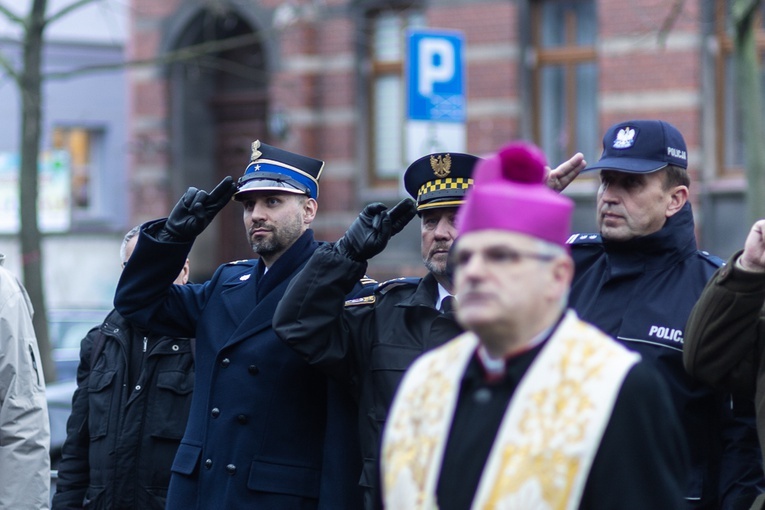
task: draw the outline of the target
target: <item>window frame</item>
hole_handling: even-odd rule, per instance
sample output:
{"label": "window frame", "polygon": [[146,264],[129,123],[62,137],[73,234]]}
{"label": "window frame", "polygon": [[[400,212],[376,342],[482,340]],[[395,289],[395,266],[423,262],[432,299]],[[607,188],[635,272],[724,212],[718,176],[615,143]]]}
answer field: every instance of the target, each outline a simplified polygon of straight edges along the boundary
{"label": "window frame", "polygon": [[[577,17],[573,12],[567,12],[563,24],[565,28],[565,42],[563,46],[547,47],[543,46],[543,10],[546,3],[553,0],[532,0],[529,5],[530,27],[529,43],[534,55],[530,71],[531,107],[531,137],[539,146],[544,146],[542,127],[542,104],[544,100],[542,91],[543,73],[546,67],[562,67],[564,72],[564,107],[566,114],[565,133],[577,133],[579,79],[577,75],[578,66],[585,64],[598,64],[598,53],[596,45],[582,45],[577,42]],[[578,146],[577,137],[569,136],[564,153],[570,155],[585,149]],[[589,0],[594,4],[594,0]]]}
{"label": "window frame", "polygon": [[[107,170],[108,163],[106,154],[107,148],[108,126],[98,123],[69,123],[57,122],[51,126],[50,150],[65,150],[70,156],[70,184],[69,197],[70,231],[77,231],[79,226],[103,220],[106,215],[104,210],[105,204],[103,185],[104,174]],[[88,202],[87,207],[78,207],[74,196],[76,192],[74,184],[75,176],[75,164],[68,142],[59,147],[57,140],[58,133],[63,131],[70,137],[72,132],[80,130],[88,134],[88,178],[87,182]]]}
{"label": "window frame", "polygon": [[[367,180],[369,187],[376,189],[397,189],[400,185],[401,176],[406,165],[405,157],[406,151],[406,115],[403,109],[400,113],[400,121],[399,144],[400,150],[399,159],[401,167],[389,176],[381,176],[377,168],[377,148],[376,144],[377,108],[375,92],[375,88],[379,80],[384,77],[398,77],[401,89],[402,107],[405,107],[406,97],[405,84],[406,34],[408,29],[425,25],[425,12],[417,5],[395,5],[391,6],[381,6],[367,10],[364,15],[368,33],[365,57],[368,63],[368,70],[365,89],[367,100],[366,104],[367,118],[365,125],[368,134],[367,139]],[[377,60],[375,53],[375,21],[379,16],[394,14],[399,18],[400,34],[399,48],[400,54],[398,60]]]}
{"label": "window frame", "polygon": [[[714,35],[718,43],[718,49],[714,58],[714,109],[715,125],[720,130],[715,138],[716,171],[714,178],[735,178],[745,175],[745,163],[740,165],[727,165],[726,160],[727,152],[733,148],[727,146],[729,129],[736,129],[727,125],[726,116],[726,104],[728,99],[732,100],[733,108],[738,108],[736,96],[728,97],[727,82],[726,76],[730,68],[735,74],[734,49],[734,41],[727,29],[730,11],[729,0],[714,0]],[[756,37],[756,43],[761,65],[761,76],[765,76],[765,27],[763,21],[765,5],[761,5],[758,16]]]}

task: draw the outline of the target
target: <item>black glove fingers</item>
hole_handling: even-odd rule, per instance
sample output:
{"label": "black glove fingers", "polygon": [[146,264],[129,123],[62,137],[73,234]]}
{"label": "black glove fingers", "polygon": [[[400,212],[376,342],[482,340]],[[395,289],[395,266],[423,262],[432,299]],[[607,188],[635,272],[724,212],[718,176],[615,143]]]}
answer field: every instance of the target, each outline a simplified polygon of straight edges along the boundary
{"label": "black glove fingers", "polygon": [[197,194],[199,190],[195,187],[189,187],[181,199],[182,204],[188,208],[192,206]]}
{"label": "black glove fingers", "polygon": [[384,211],[382,212],[377,213],[370,219],[372,219],[371,226],[373,231],[375,232],[379,232],[381,228],[382,220],[386,217],[386,213]]}
{"label": "black glove fingers", "polygon": [[375,217],[377,215],[381,212],[386,210],[387,208],[383,203],[379,202],[375,202],[367,205],[360,214],[360,216],[365,216],[371,218]]}
{"label": "black glove fingers", "polygon": [[202,192],[196,196],[197,198],[190,209],[191,217],[191,221],[198,222],[199,226],[205,227],[209,222],[207,212],[204,204],[205,204],[206,192]]}
{"label": "black glove fingers", "polygon": [[226,176],[209,194],[209,201],[211,206],[216,212],[228,203],[235,192],[237,188],[232,176]]}
{"label": "black glove fingers", "polygon": [[389,211],[392,221],[398,221],[399,219],[408,217],[407,221],[414,217],[416,213],[416,205],[414,201],[409,198],[405,198],[393,207]]}
{"label": "black glove fingers", "polygon": [[408,198],[406,198],[388,211],[392,225],[392,231],[391,235],[394,235],[398,233],[413,219],[416,214],[416,205],[414,201]]}
{"label": "black glove fingers", "polygon": [[387,241],[391,236],[391,220],[390,215],[387,209],[379,214],[375,218],[375,222],[373,226],[380,240],[384,240],[387,245]]}

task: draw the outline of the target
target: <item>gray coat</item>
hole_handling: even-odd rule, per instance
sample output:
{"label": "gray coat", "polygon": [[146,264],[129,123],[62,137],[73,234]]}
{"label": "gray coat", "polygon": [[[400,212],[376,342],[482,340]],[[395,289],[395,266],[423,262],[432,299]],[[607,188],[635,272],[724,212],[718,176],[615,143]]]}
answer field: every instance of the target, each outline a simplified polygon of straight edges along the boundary
{"label": "gray coat", "polygon": [[5,256],[0,255],[0,508],[18,510],[39,510],[48,508],[50,494],[50,465],[49,450],[50,434],[44,380],[36,338],[32,323],[32,306],[25,289],[14,275],[1,266]]}

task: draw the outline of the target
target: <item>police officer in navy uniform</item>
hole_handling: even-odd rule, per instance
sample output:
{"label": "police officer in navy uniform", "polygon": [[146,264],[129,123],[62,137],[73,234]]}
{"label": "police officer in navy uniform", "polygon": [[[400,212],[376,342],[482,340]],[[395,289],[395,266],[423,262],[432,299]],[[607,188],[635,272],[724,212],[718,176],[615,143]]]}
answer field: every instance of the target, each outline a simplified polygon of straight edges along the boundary
{"label": "police officer in navy uniform", "polygon": [[[683,334],[689,314],[708,280],[721,264],[720,259],[697,249],[689,193],[686,144],[680,132],[669,123],[657,120],[636,120],[614,124],[603,137],[603,152],[599,161],[583,171],[600,170],[600,185],[597,196],[597,218],[600,234],[574,234],[569,241],[576,268],[569,301],[581,318],[597,326],[656,366],[667,383],[682,422],[691,454],[692,467],[685,496],[690,509],[723,509],[748,508],[762,484],[762,474],[751,401],[736,400],[685,374],[682,360]],[[582,167],[581,154],[560,166]]]}
{"label": "police officer in navy uniform", "polygon": [[411,200],[407,199],[389,211],[380,203],[367,206],[341,239],[333,246],[320,246],[300,274],[293,280],[274,316],[274,328],[279,335],[308,361],[350,388],[359,401],[359,424],[364,465],[360,482],[365,490],[365,509],[380,507],[378,464],[381,433],[392,399],[405,371],[420,354],[445,342],[463,332],[450,309],[452,283],[447,264],[448,254],[456,235],[455,214],[472,182],[472,170],[478,158],[469,154],[451,153],[435,153],[420,158],[408,167],[404,176],[405,189],[416,201],[417,212],[421,218],[421,252],[428,273],[423,279],[401,278],[382,283],[372,296],[345,302],[344,295],[366,270],[368,260],[383,250],[390,236],[386,223],[391,220],[398,224],[413,217],[404,212]]}
{"label": "police officer in navy uniform", "polygon": [[[353,430],[342,431],[344,416],[337,415],[342,406],[328,399],[327,379],[275,336],[271,324],[274,310],[288,284],[318,246],[309,227],[316,214],[322,161],[254,142],[251,161],[237,184],[228,176],[210,193],[190,187],[167,218],[142,225],[138,244],[118,284],[114,305],[121,314],[142,326],[167,335],[196,337],[196,384],[187,427],[173,464],[167,503],[167,509],[190,510],[254,508],[280,510],[299,509],[354,510],[361,505],[354,467],[347,457],[353,442]],[[207,283],[172,286],[172,276],[180,270],[195,239],[232,197],[244,205],[244,222],[249,242],[260,258],[221,265]],[[357,288],[358,280],[347,285],[348,293]]]}

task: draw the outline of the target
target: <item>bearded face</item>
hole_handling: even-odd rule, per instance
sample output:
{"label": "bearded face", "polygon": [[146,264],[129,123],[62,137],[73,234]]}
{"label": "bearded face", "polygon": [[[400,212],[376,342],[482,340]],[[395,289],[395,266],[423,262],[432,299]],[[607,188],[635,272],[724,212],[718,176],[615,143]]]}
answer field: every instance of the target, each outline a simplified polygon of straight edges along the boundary
{"label": "bearded face", "polygon": [[436,276],[447,276],[447,265],[449,252],[456,236],[455,218],[457,209],[452,207],[436,208],[423,211],[421,219],[421,246],[423,262],[428,270]]}
{"label": "bearded face", "polygon": [[315,200],[303,196],[290,193],[254,192],[246,199],[242,201],[244,206],[243,218],[249,242],[254,252],[262,258],[267,265],[274,261],[283,253],[306,231],[315,214],[316,204]]}

